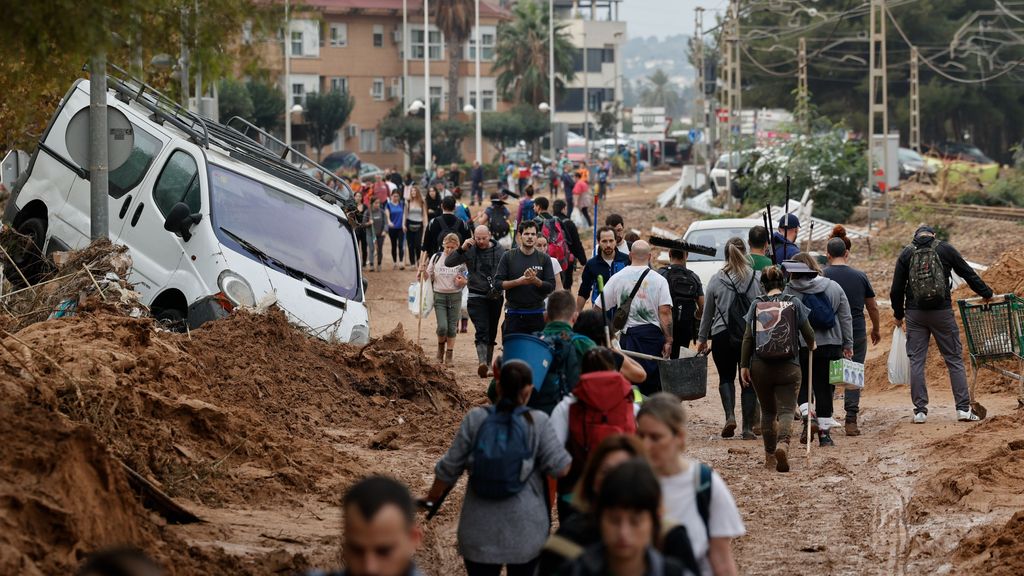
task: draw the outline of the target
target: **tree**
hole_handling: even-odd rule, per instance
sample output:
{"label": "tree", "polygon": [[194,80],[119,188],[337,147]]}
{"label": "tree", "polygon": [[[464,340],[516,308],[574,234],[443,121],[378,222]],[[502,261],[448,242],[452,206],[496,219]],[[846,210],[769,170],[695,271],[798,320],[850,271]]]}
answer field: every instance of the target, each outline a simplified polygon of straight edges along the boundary
{"label": "tree", "polygon": [[469,123],[455,119],[441,120],[432,126],[432,151],[437,159],[437,165],[444,165],[464,162],[461,153],[461,144],[464,138],[473,130]]}
{"label": "tree", "polygon": [[[542,6],[535,0],[519,0],[512,9],[512,19],[498,24],[495,67],[500,72],[495,83],[503,99],[516,102],[523,102],[536,106],[548,100],[549,80],[549,16],[546,3]],[[564,90],[564,81],[571,81],[574,77],[574,47],[571,42],[564,23],[556,23],[554,44],[556,79],[556,95]]]}
{"label": "tree", "polygon": [[254,120],[253,114],[254,110],[253,102],[247,86],[236,80],[230,79],[222,79],[218,85],[218,111],[221,122],[226,122],[233,117],[237,116],[251,122]]}
{"label": "tree", "polygon": [[534,143],[550,131],[550,119],[548,115],[527,104],[520,104],[507,112],[492,112],[483,115],[481,122],[481,131],[483,136],[496,145],[499,154],[506,148],[515,147],[519,141],[524,141]]}
{"label": "tree", "polygon": [[382,138],[391,138],[402,151],[409,156],[413,165],[422,164],[422,158],[415,157],[415,151],[423,143],[425,131],[425,125],[422,117],[406,115],[400,102],[390,110],[388,114],[378,125]]}
{"label": "tree", "polygon": [[321,161],[321,153],[323,147],[334,140],[336,133],[347,121],[354,106],[354,99],[347,92],[334,90],[324,94],[313,92],[306,95],[304,116],[307,126],[307,137],[311,146],[317,151],[317,161]]}
{"label": "tree", "polygon": [[680,110],[681,99],[678,87],[672,83],[666,74],[659,68],[655,73],[647,78],[648,85],[644,87],[640,95],[640,103],[647,107],[664,107],[669,115],[677,115]]}
{"label": "tree", "polygon": [[252,80],[247,83],[246,87],[253,107],[252,116],[252,123],[268,132],[274,132],[283,122],[285,106],[285,99],[281,91],[277,86],[261,81]]}
{"label": "tree", "polygon": [[[442,2],[435,2],[435,22],[442,33],[447,46],[449,66],[448,81],[448,119],[454,119],[459,111],[457,107],[458,82],[459,78],[458,70],[462,55],[462,49],[472,30],[474,11],[474,0],[447,0]],[[425,49],[429,49],[429,39],[425,39]]]}
{"label": "tree", "polygon": [[605,110],[594,114],[596,122],[597,122],[599,135],[605,138],[612,136],[616,130],[617,118],[614,110]]}

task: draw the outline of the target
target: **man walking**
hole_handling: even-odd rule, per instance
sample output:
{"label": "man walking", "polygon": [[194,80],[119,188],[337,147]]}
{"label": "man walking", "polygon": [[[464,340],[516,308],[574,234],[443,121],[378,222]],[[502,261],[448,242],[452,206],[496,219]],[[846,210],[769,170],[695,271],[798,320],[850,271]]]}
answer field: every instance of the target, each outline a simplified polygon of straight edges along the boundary
{"label": "man walking", "polygon": [[[672,300],[667,280],[649,267],[651,247],[645,240],[637,240],[632,246],[630,255],[631,265],[611,277],[605,286],[604,306],[621,308],[630,298],[629,315],[620,338],[622,349],[668,358],[672,348]],[[643,394],[650,395],[661,390],[658,364],[654,361],[642,359],[641,364],[647,372],[647,379],[639,388]],[[594,306],[602,306],[599,299]]]}
{"label": "man walking", "polygon": [[967,282],[973,291],[987,301],[992,298],[993,292],[966,262],[957,250],[947,243],[936,239],[934,229],[926,225],[917,228],[912,244],[903,249],[896,263],[890,295],[897,327],[906,327],[907,339],[907,351],[911,366],[911,393],[914,406],[914,423],[926,423],[928,398],[925,371],[929,339],[933,336],[944,359],[949,375],[959,421],[976,421],[980,419],[971,409],[958,325],[953,314],[950,290],[950,275],[953,270]]}
{"label": "man walking", "polygon": [[790,260],[800,252],[799,246],[795,243],[799,232],[800,224],[798,217],[793,214],[787,213],[780,218],[778,225],[778,231],[773,234],[772,243],[774,263],[781,266],[783,262]]}
{"label": "man walking", "polygon": [[469,316],[475,328],[474,342],[478,358],[478,376],[486,379],[496,343],[497,331],[504,298],[500,289],[493,284],[499,264],[506,250],[493,240],[488,226],[481,225],[476,227],[472,238],[467,240],[445,259],[445,266],[452,267],[465,263],[469,271],[467,308]]}
{"label": "man walking", "polygon": [[[578,263],[584,264],[587,260],[586,252],[581,240],[578,229],[567,213],[567,206],[565,200],[557,199],[552,203],[553,211],[553,217],[559,221],[567,241],[569,252],[573,257],[567,269],[562,271],[562,283],[563,289],[571,291],[574,277],[574,273]],[[543,211],[540,216],[545,216]]]}
{"label": "man walking", "polygon": [[483,205],[483,192],[484,172],[482,167],[478,161],[475,161],[471,171],[471,205]]}
{"label": "man walking", "polygon": [[600,276],[605,286],[614,274],[630,265],[630,260],[628,256],[617,250],[614,230],[608,226],[598,229],[598,240],[599,250],[598,254],[586,261],[581,278],[581,284],[577,294],[577,311],[582,312],[588,300],[593,303],[598,298],[597,281]]}
{"label": "man walking", "polygon": [[[844,238],[834,237],[827,242],[827,252],[829,264],[823,272],[824,276],[838,283],[849,300],[852,318],[854,344],[852,361],[864,364],[867,348],[867,334],[864,313],[866,308],[872,323],[871,339],[872,345],[877,345],[880,340],[880,319],[875,294],[868,278],[865,273],[848,265],[849,249]],[[844,393],[845,423],[845,432],[847,436],[860,436],[857,419],[861,389],[847,389]]]}
{"label": "man walking", "polygon": [[544,326],[545,299],[554,289],[554,276],[551,261],[547,254],[536,250],[538,227],[536,221],[528,220],[521,223],[519,245],[505,253],[499,262],[494,282],[504,290],[506,299],[505,319],[502,329],[502,336],[519,333],[530,334],[542,330]]}
{"label": "man walking", "polygon": [[456,200],[452,195],[441,199],[442,214],[430,221],[426,231],[422,249],[421,268],[425,267],[426,260],[432,255],[443,250],[443,238],[450,233],[458,234],[460,241],[466,242],[470,237],[468,226],[459,218],[455,214]]}

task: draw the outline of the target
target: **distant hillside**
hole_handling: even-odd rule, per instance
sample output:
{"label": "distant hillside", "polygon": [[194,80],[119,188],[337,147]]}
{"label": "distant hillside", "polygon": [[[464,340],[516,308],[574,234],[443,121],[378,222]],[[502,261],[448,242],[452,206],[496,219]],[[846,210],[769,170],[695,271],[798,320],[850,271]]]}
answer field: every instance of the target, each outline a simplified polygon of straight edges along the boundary
{"label": "distant hillside", "polygon": [[679,86],[685,86],[693,83],[694,71],[687,58],[689,36],[680,34],[660,40],[655,37],[645,37],[635,36],[630,38],[623,48],[623,73],[626,79],[632,81],[644,79],[652,74],[660,67],[673,83]]}

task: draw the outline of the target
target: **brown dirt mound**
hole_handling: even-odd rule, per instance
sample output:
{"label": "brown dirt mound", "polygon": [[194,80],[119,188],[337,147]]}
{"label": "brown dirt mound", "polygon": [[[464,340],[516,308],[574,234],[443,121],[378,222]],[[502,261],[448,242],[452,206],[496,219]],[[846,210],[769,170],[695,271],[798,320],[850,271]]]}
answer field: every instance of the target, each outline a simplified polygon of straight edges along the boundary
{"label": "brown dirt mound", "polygon": [[957,557],[963,564],[959,568],[978,574],[987,574],[993,576],[1014,576],[1024,573],[1024,511],[1015,513],[1004,525],[988,526],[964,539],[956,550]]}
{"label": "brown dirt mound", "polygon": [[[991,287],[996,294],[1013,293],[1019,294],[1024,293],[1024,247],[1018,247],[1006,251],[981,274],[982,279]],[[954,299],[967,298],[975,296],[969,287],[963,286],[954,293]]]}

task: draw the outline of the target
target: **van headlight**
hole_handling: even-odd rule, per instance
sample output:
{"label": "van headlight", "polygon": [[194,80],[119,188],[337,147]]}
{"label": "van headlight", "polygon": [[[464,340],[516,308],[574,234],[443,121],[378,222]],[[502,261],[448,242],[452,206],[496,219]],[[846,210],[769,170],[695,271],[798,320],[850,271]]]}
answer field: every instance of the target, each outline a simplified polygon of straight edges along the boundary
{"label": "van headlight", "polygon": [[251,307],[255,306],[255,298],[253,290],[246,280],[239,275],[229,270],[222,271],[218,278],[218,285],[223,295],[236,307]]}
{"label": "van headlight", "polygon": [[369,343],[369,329],[367,325],[357,325],[352,328],[350,338],[350,343],[353,344],[363,345]]}

